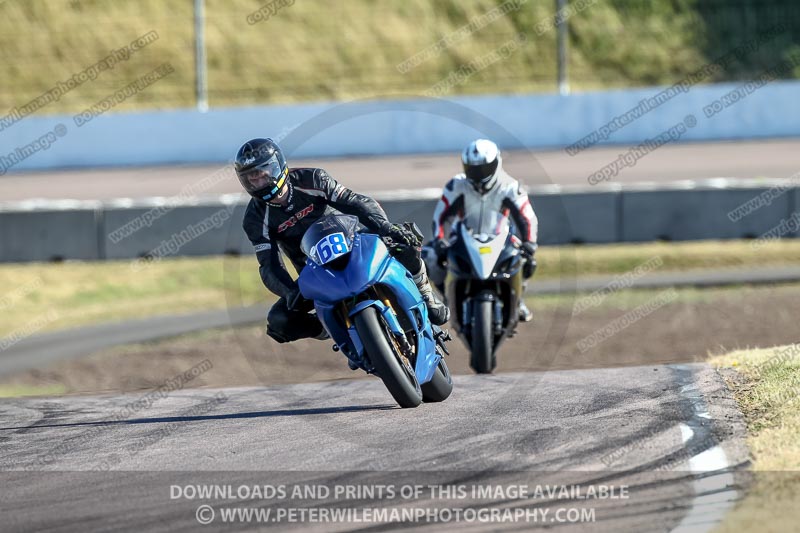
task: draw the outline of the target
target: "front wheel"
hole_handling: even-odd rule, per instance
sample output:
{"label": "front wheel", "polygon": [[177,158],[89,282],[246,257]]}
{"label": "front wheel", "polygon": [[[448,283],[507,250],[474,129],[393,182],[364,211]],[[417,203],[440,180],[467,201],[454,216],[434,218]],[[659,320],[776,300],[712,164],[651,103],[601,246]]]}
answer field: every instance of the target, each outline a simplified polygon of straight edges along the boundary
{"label": "front wheel", "polygon": [[423,397],[423,401],[428,402],[441,402],[448,398],[452,391],[453,387],[453,381],[448,367],[444,359],[442,358],[436,368],[432,379],[428,382],[421,385]]}
{"label": "front wheel", "polygon": [[471,365],[475,372],[479,374],[491,373],[494,367],[493,340],[494,340],[493,329],[493,302],[490,298],[480,295],[472,302],[473,308],[471,330]]}
{"label": "front wheel", "polygon": [[385,327],[374,307],[368,307],[354,316],[355,327],[370,361],[374,367],[375,371],[397,403],[404,408],[416,407],[421,404],[423,398],[421,389],[415,374],[407,360],[401,356],[394,343],[389,337],[392,333]]}

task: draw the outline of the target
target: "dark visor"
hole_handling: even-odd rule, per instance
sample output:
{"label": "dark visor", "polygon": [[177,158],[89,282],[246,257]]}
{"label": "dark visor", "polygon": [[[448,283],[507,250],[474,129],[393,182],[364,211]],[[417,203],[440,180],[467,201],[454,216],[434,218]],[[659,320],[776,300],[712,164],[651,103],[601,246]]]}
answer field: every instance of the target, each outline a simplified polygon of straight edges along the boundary
{"label": "dark visor", "polygon": [[495,174],[498,166],[498,161],[496,158],[494,161],[480,165],[471,165],[465,164],[464,169],[467,179],[477,186],[483,184],[487,181]]}
{"label": "dark visor", "polygon": [[240,180],[244,188],[250,193],[255,196],[261,197],[265,202],[269,200],[279,193],[285,183],[288,172],[288,168],[283,167],[275,155],[265,162],[241,173]]}

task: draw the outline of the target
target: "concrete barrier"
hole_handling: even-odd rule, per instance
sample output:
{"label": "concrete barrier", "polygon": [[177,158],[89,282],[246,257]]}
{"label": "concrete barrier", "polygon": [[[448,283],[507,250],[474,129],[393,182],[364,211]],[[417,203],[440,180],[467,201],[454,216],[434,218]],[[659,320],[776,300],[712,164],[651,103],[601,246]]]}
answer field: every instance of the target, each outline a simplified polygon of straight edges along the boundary
{"label": "concrete barrier", "polygon": [[228,238],[236,227],[240,229],[244,206],[233,203],[216,202],[203,205],[185,205],[174,207],[153,204],[127,208],[110,206],[104,209],[103,226],[100,230],[99,240],[104,248],[104,257],[108,259],[120,259],[150,256],[163,256],[180,255],[184,256],[217,255],[229,253],[242,253],[249,248],[240,239],[232,241]]}
{"label": "concrete barrier", "polygon": [[415,222],[424,234],[427,241],[432,237],[432,214],[438,198],[435,199],[403,200],[379,200],[379,202],[386,212],[389,219],[393,222]]}
{"label": "concrete barrier", "polygon": [[264,106],[214,109],[205,113],[192,109],[104,114],[79,128],[69,115],[29,116],[1,132],[0,157],[5,157],[50,132],[58,132],[57,142],[10,166],[9,171],[95,166],[100,167],[216,163],[229,160],[244,139],[269,135],[280,139],[289,155],[298,158],[425,153],[457,153],[478,135],[492,138],[505,149],[567,146],[599,131],[598,144],[637,144],[654,137],[692,116],[694,125],[679,139],[683,141],[721,140],[800,136],[800,106],[796,105],[800,81],[778,81],[765,85],[716,115],[708,116],[702,111],[735,88],[738,84],[696,85],[649,109],[641,117],[609,130],[608,124],[663,91],[664,87],[584,92],[565,96],[548,94],[466,96],[444,100],[430,98]]}
{"label": "concrete barrier", "polygon": [[21,209],[13,211],[0,211],[0,262],[16,262],[49,261],[69,259],[84,260],[95,260],[103,258],[99,251],[97,227],[101,224],[102,211],[90,207],[76,208],[65,208]]}
{"label": "concrete barrier", "polygon": [[607,243],[620,241],[619,191],[605,191],[603,192],[560,192],[548,194],[531,194],[532,204],[539,220],[539,243],[544,245],[574,243]]}
{"label": "concrete barrier", "polygon": [[[544,245],[583,243],[639,242],[658,240],[683,241],[687,240],[783,237],[797,237],[800,226],[800,189],[783,181],[727,180],[682,181],[651,188],[645,185],[580,187],[541,186],[530,188],[531,199],[540,221],[539,242]],[[50,261],[56,259],[131,259],[144,256],[161,257],[252,253],[252,248],[240,226],[246,204],[239,194],[167,206],[163,198],[137,202],[48,202],[0,205],[0,262]],[[377,198],[393,222],[414,221],[430,239],[432,212],[438,197],[437,190],[421,192],[415,197],[388,194]]]}
{"label": "concrete barrier", "polygon": [[[694,185],[671,190],[661,187],[652,190],[627,188],[621,192],[621,204],[622,232],[620,240],[624,242],[635,242],[659,240],[680,241],[692,240],[758,238],[792,215],[795,190],[790,190],[770,200],[768,205],[764,204],[750,211],[745,208],[749,201],[754,208],[758,199],[769,197],[770,187],[747,187],[713,188],[709,186]],[[796,235],[784,234],[785,238]]]}

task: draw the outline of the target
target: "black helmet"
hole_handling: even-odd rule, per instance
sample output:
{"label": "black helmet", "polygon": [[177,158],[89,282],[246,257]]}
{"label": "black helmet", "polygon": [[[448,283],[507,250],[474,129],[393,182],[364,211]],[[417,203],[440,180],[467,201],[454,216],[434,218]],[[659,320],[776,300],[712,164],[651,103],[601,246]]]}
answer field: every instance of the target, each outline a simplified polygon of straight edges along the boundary
{"label": "black helmet", "polygon": [[239,150],[236,156],[234,166],[241,185],[253,197],[268,202],[280,193],[287,186],[288,166],[280,148],[273,140],[257,138],[246,142]]}
{"label": "black helmet", "polygon": [[465,175],[467,179],[479,193],[484,194],[491,190],[494,186],[497,180],[496,174],[500,163],[500,153],[496,144],[489,140],[483,139],[479,139],[469,144],[464,150],[462,154],[462,161]]}

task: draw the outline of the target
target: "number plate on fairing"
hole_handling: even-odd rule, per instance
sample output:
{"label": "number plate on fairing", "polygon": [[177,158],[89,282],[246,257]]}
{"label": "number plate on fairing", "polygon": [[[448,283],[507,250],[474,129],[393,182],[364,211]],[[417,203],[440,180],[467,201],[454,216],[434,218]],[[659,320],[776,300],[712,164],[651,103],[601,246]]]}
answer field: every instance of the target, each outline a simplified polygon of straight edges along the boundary
{"label": "number plate on fairing", "polygon": [[330,234],[324,237],[317,242],[314,247],[316,253],[315,262],[320,265],[324,265],[337,258],[344,255],[350,251],[344,233],[340,232]]}

